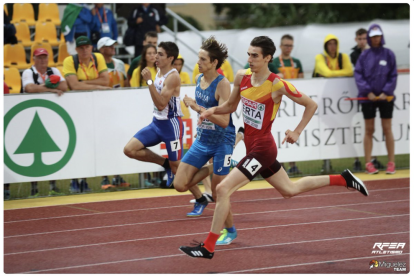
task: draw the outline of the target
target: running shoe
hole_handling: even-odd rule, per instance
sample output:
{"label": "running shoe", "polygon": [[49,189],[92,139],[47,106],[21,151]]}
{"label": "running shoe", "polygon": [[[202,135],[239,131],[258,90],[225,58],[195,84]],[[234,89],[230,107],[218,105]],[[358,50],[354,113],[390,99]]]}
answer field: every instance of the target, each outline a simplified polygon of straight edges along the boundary
{"label": "running shoe", "polygon": [[52,190],[49,191],[49,196],[57,196],[66,195],[64,193],[60,193],[56,191]]}
{"label": "running shoe", "polygon": [[228,232],[228,230],[227,229],[223,229],[220,233],[221,233],[221,235],[218,240],[217,239],[216,245],[227,245],[231,244],[231,243],[237,236],[237,231],[236,231],[232,233]]}
{"label": "running shoe", "polygon": [[345,169],[341,174],[342,178],[343,176],[346,181],[347,187],[348,188],[356,189],[364,195],[368,197],[369,193],[367,189],[363,183],[359,178],[355,177],[349,169]]}
{"label": "running shoe", "polygon": [[208,204],[208,203],[206,200],[204,203],[200,203],[196,202],[194,205],[194,208],[192,212],[188,213],[187,214],[188,217],[196,217],[202,215],[202,214],[204,210]]}
{"label": "running shoe", "polygon": [[393,162],[388,162],[386,172],[386,174],[394,174],[396,172],[395,167],[395,163]]}
{"label": "running shoe", "polygon": [[[211,194],[207,193],[203,193],[203,195],[207,200],[208,203],[210,203],[214,202],[214,200]],[[195,202],[196,204],[196,199],[192,199],[191,201],[190,199],[190,203],[194,204]]]}
{"label": "running shoe", "polygon": [[198,245],[193,247],[186,246],[182,246],[178,249],[181,251],[191,257],[196,258],[203,258],[212,259],[214,255],[214,252],[210,252],[205,248],[203,243],[199,243]]}
{"label": "running shoe", "polygon": [[378,168],[377,170],[372,162],[368,162],[368,164],[367,162],[365,166],[366,168],[366,173],[369,174],[377,174],[378,172]]}
{"label": "running shoe", "polygon": [[238,133],[243,133],[244,135],[244,127],[240,127],[238,130]]}
{"label": "running shoe", "polygon": [[237,166],[239,162],[233,159],[231,159],[230,166],[231,170],[232,169]]}
{"label": "running shoe", "polygon": [[174,174],[172,172],[171,168],[167,168],[169,169],[166,169],[166,173],[167,177],[166,187],[171,187],[172,184],[174,179]]}

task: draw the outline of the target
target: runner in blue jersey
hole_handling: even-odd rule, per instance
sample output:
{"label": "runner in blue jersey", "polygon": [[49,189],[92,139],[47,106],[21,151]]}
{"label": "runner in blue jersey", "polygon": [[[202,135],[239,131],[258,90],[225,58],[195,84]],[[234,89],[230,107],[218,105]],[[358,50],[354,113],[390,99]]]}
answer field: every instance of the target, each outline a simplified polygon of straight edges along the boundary
{"label": "runner in blue jersey", "polygon": [[[235,130],[230,113],[224,116],[220,115],[211,116],[208,120],[204,120],[197,128],[197,136],[195,141],[182,160],[178,168],[174,186],[177,191],[182,192],[189,190],[192,192],[196,199],[193,211],[187,214],[187,216],[200,216],[208,203],[207,199],[204,197],[196,184],[212,172],[212,187],[213,199],[216,200],[216,186],[230,172],[231,158],[236,135]],[[184,103],[195,111],[199,113],[209,108],[221,105],[230,97],[230,84],[228,80],[217,72],[227,57],[227,46],[216,41],[214,37],[209,37],[202,45],[198,55],[199,56],[198,65],[201,74],[196,78],[197,82],[195,94],[195,100],[186,96],[183,98]],[[233,216],[229,211],[222,236],[217,242],[218,245],[230,244],[237,237],[237,233],[233,223]],[[213,157],[213,164],[204,166],[208,160]]]}
{"label": "runner in blue jersey", "polygon": [[[182,156],[183,144],[182,145],[183,131],[183,123],[181,118],[183,115],[181,111],[180,100],[180,92],[181,80],[178,72],[173,66],[174,61],[176,60],[179,52],[177,45],[172,42],[161,42],[158,47],[156,59],[156,64],[159,69],[153,82],[149,68],[144,68],[141,73],[143,78],[147,83],[154,105],[153,113],[154,117],[151,124],[137,132],[124,148],[124,153],[129,157],[140,161],[156,163],[164,167],[168,175],[167,186],[171,186],[176,172]],[[165,158],[155,153],[147,148],[161,143],[165,142],[169,158]]]}

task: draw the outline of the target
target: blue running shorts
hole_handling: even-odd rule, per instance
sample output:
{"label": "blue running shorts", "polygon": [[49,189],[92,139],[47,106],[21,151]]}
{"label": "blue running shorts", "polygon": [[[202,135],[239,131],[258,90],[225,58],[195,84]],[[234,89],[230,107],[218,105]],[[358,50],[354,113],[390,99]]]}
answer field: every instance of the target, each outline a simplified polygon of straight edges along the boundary
{"label": "blue running shorts", "polygon": [[183,141],[182,141],[184,129],[183,124],[181,117],[175,117],[167,120],[158,120],[155,118],[153,118],[153,122],[139,131],[133,136],[141,142],[142,142],[145,147],[149,147],[157,145],[164,141],[166,145],[169,161],[174,161],[181,160],[183,152]]}
{"label": "blue running shorts", "polygon": [[213,157],[214,174],[219,175],[227,175],[230,170],[231,157],[233,152],[233,145],[228,144],[210,145],[207,146],[198,140],[196,140],[192,145],[185,155],[182,161],[199,169],[206,164],[211,157]]}

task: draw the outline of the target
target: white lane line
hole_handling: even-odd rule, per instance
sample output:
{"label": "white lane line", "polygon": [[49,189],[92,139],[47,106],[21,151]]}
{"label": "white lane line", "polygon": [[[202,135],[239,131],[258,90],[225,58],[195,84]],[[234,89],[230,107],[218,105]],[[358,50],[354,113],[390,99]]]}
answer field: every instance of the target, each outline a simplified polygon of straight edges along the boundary
{"label": "white lane line", "polygon": [[[195,235],[204,235],[209,233],[207,232],[202,232],[200,233],[194,233],[166,236],[153,237],[134,239],[121,241],[117,241],[101,243],[89,244],[74,246],[62,247],[38,250],[17,252],[13,253],[6,253],[3,255],[12,255],[32,253],[43,252],[48,251],[69,249],[86,247],[99,246],[110,244],[115,244],[128,242],[145,241],[160,239],[181,237]],[[332,223],[348,221],[366,220],[373,219],[386,218],[390,218],[404,216],[409,216],[409,214],[405,214],[403,215],[386,216],[378,217],[370,217],[349,219],[339,220],[333,220],[314,222],[300,223],[280,225],[274,225],[264,226],[249,228],[242,228],[236,230],[240,231],[253,230],[282,227],[299,226],[315,224]]]}
{"label": "white lane line", "polygon": [[[394,255],[377,255],[360,257],[343,259],[331,260],[327,260],[315,262],[303,263],[292,264],[288,265],[284,265],[269,267],[260,268],[243,270],[226,272],[222,272],[220,273],[227,274],[233,274],[247,272],[260,271],[272,269],[285,268],[292,267],[305,266],[310,265],[325,264],[328,262],[343,262],[356,260],[367,259],[375,259],[379,258],[395,256],[410,255],[410,253],[402,253],[404,254]],[[367,271],[362,272],[365,273],[373,273],[377,271],[372,271],[372,272],[368,270],[368,263],[367,266]],[[388,272],[391,273],[392,269]]]}
{"label": "white lane line", "polygon": [[[140,198],[132,199],[127,199],[113,200],[94,202],[70,203],[66,204],[49,206],[43,206],[23,208],[18,208],[5,210],[4,212],[19,210],[29,209],[42,208],[62,206],[84,204],[89,204],[111,202],[121,201],[128,200],[135,200],[148,199],[146,198]],[[355,191],[347,190],[343,192],[333,193],[316,194],[312,195],[298,195],[293,198],[313,197],[320,196],[324,196],[347,195],[352,195],[358,192]],[[160,207],[140,209],[125,210],[119,211],[114,211],[114,213],[121,212],[138,211],[165,208],[188,207],[188,205],[180,205],[178,206]],[[409,187],[403,187],[399,188],[393,188],[369,190],[370,194],[373,192],[379,192],[400,190],[405,189],[409,189]],[[232,201],[233,202],[250,202],[254,201],[277,200],[285,200],[282,196],[277,198],[273,198],[259,199],[250,200]],[[236,192],[245,192],[263,190],[272,190],[278,192],[272,187],[266,189],[240,190]],[[148,198],[160,198],[180,196],[188,196],[188,194],[183,195],[176,195],[153,197]],[[100,215],[98,214],[83,214],[75,216],[94,215]],[[21,220],[16,220],[17,221],[10,221],[4,223],[18,222]],[[48,218],[39,218],[42,219],[50,219]],[[106,215],[111,212],[107,212]],[[37,218],[32,220],[38,220]],[[53,217],[56,218],[61,218],[59,217]],[[23,221],[29,221],[27,220],[22,220]],[[61,217],[66,217],[65,215]]]}
{"label": "white lane line", "polygon": [[[11,238],[28,236],[49,234],[78,231],[97,229],[129,226],[150,224],[172,222],[185,221],[194,220],[194,218],[184,218],[182,219],[165,220],[157,221],[143,222],[135,223],[114,225],[83,228],[72,229],[47,232],[43,232],[27,234],[7,236],[4,236],[4,238]],[[409,199],[405,200],[385,201],[372,202],[349,204],[335,205],[315,207],[309,207],[292,209],[278,210],[264,211],[247,213],[233,214],[233,216],[238,216],[251,215],[271,213],[285,212],[296,211],[305,211],[317,209],[331,208],[342,207],[346,207],[360,205],[380,204],[389,203],[405,202],[409,202]],[[205,219],[210,218],[213,216],[204,216],[196,219]]]}
{"label": "white lane line", "polygon": [[[327,239],[309,240],[293,242],[285,243],[280,243],[263,245],[255,246],[249,246],[237,248],[233,248],[217,250],[214,252],[228,251],[243,250],[255,248],[262,248],[274,246],[288,245],[293,244],[298,244],[316,242],[332,241],[339,240],[360,238],[389,235],[407,234],[409,231],[404,232],[399,232],[385,233],[365,235],[334,238]],[[78,268],[95,266],[106,265],[121,263],[139,261],[153,259],[159,259],[173,257],[178,257],[187,256],[184,254],[176,254],[172,255],[158,256],[152,257],[138,258],[134,259],[117,261],[96,263],[83,265],[55,268],[39,270],[34,271],[20,272],[18,273],[36,273],[52,271],[68,269],[74,269]],[[403,255],[410,254],[408,253],[404,254],[401,254],[397,256]],[[391,256],[389,255],[380,255],[383,256]],[[231,273],[237,273],[236,271]]]}

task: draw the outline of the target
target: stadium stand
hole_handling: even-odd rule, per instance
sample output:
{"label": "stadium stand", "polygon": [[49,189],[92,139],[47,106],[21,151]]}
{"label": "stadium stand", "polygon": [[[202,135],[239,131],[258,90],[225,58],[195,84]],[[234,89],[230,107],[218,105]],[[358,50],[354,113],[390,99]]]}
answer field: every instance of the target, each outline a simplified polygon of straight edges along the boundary
{"label": "stadium stand", "polygon": [[65,58],[69,56],[69,53],[67,51],[67,47],[66,43],[60,43],[59,46],[58,54],[58,58],[56,64],[58,66],[63,66],[63,62]]}
{"label": "stadium stand", "polygon": [[19,23],[14,23],[16,30],[16,35],[18,42],[23,44],[24,47],[30,47],[32,43],[31,39],[30,30],[28,24],[25,22],[17,22]]}
{"label": "stadium stand", "polygon": [[32,26],[36,24],[35,18],[34,15],[34,10],[32,4],[28,3],[14,3],[13,6],[13,18],[11,23],[16,23],[21,21],[25,22],[30,26]]}
{"label": "stadium stand", "polygon": [[57,46],[60,42],[57,39],[57,34],[55,25],[51,22],[39,22],[39,20],[36,24],[35,34],[34,41],[37,42],[47,42],[53,46]]}
{"label": "stadium stand", "polygon": [[40,4],[39,5],[39,9],[38,22],[50,22],[54,24],[56,26],[60,26],[61,22],[59,15],[59,12],[58,5],[54,3],[42,3]]}
{"label": "stadium stand", "polygon": [[4,10],[7,16],[8,15],[9,15],[8,11],[7,6],[8,5],[4,4]]}
{"label": "stadium stand", "polygon": [[8,44],[4,45],[4,67],[14,67],[18,69],[26,69],[30,67],[30,66],[31,65],[26,62],[26,55],[25,50],[23,44],[20,43],[16,44]]}
{"label": "stadium stand", "polygon": [[43,48],[47,50],[49,54],[49,59],[48,66],[51,67],[55,67],[55,63],[54,59],[53,52],[52,48],[50,44],[46,42],[34,42],[31,47],[31,50],[30,59],[32,63],[32,59],[34,51],[38,48]]}
{"label": "stadium stand", "polygon": [[21,77],[18,69],[14,67],[9,67],[11,68],[4,68],[4,81],[7,85],[9,88],[9,93],[20,93],[21,89]]}

